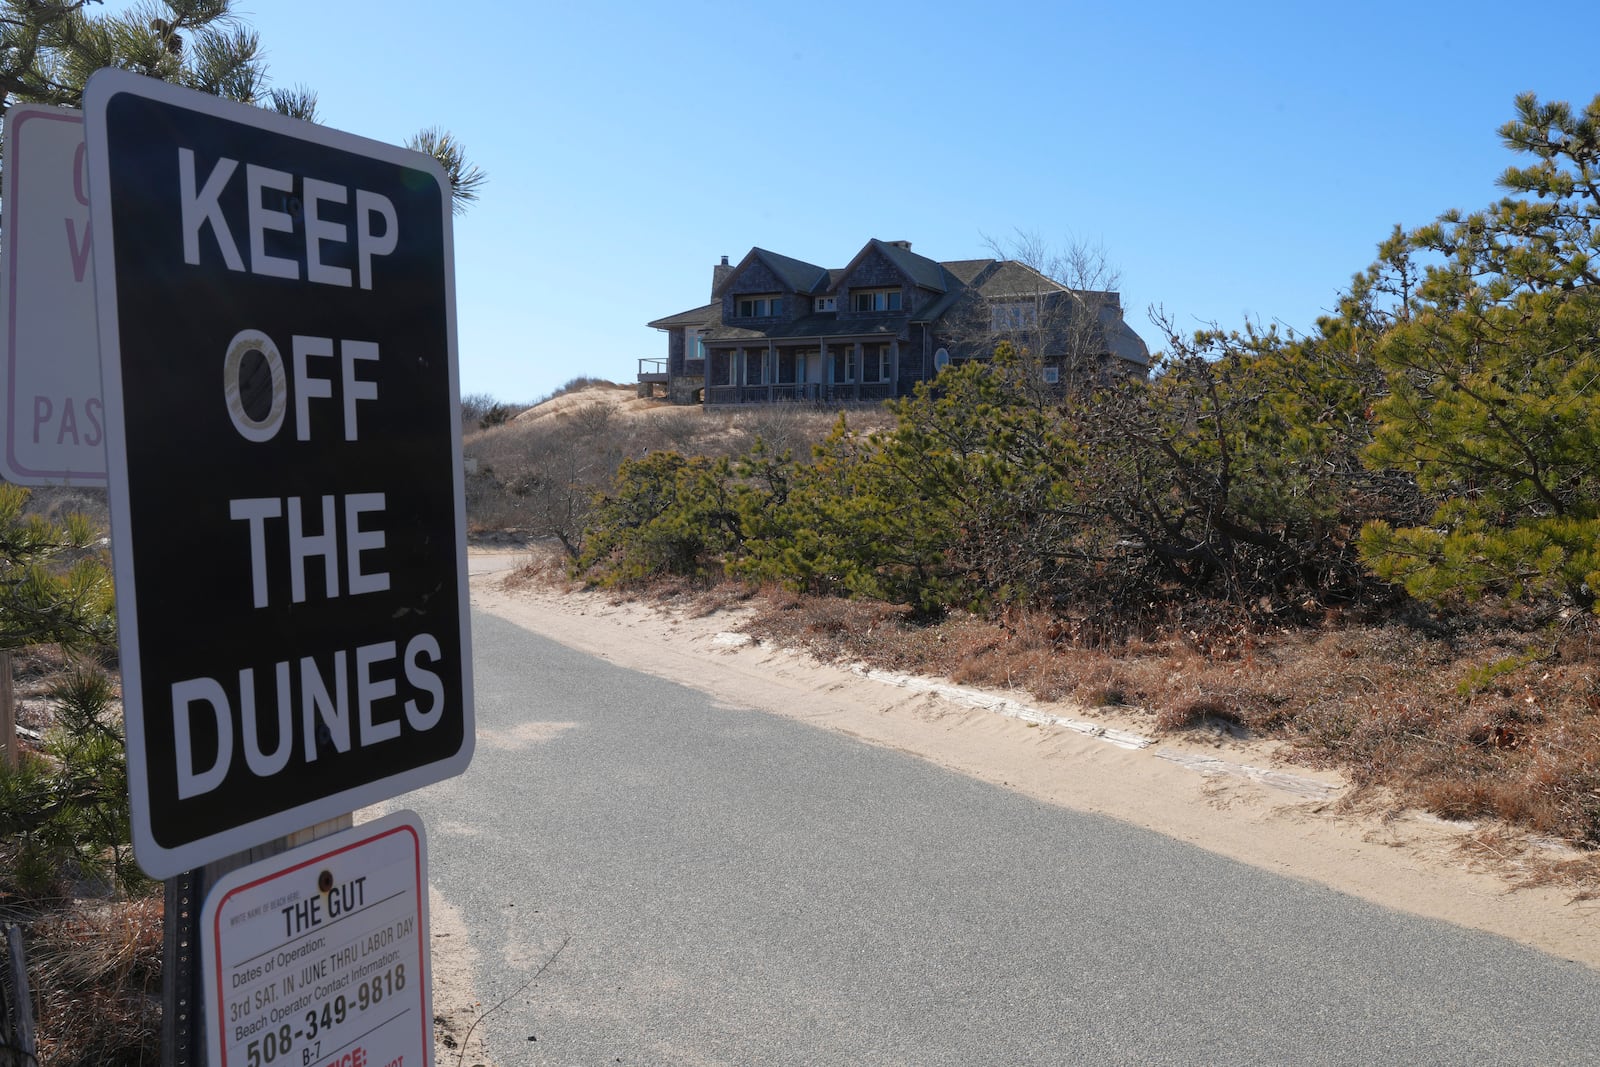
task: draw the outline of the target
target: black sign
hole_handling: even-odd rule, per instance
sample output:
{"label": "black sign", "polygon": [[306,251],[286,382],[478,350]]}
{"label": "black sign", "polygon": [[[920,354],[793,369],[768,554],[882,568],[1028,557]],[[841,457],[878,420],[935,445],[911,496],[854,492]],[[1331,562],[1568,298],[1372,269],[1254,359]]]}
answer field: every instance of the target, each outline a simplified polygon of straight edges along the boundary
{"label": "black sign", "polygon": [[148,872],[161,877],[457,773],[472,755],[472,712],[448,182],[428,157],[123,73],[105,70],[92,78],[86,98],[115,561],[137,857]]}

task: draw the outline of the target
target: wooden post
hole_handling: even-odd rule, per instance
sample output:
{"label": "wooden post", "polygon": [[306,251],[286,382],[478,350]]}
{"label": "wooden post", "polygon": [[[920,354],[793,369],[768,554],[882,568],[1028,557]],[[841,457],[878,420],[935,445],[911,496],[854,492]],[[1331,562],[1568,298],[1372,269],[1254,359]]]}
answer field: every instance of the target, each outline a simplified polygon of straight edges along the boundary
{"label": "wooden post", "polygon": [[7,923],[4,928],[7,960],[7,984],[9,991],[9,1020],[6,1016],[8,1005],[0,1001],[0,1064],[30,1067],[38,1062],[31,996],[28,983],[20,927]]}
{"label": "wooden post", "polygon": [[16,771],[20,762],[20,749],[16,731],[15,702],[12,675],[12,660],[9,652],[0,652],[0,766],[9,771]]}

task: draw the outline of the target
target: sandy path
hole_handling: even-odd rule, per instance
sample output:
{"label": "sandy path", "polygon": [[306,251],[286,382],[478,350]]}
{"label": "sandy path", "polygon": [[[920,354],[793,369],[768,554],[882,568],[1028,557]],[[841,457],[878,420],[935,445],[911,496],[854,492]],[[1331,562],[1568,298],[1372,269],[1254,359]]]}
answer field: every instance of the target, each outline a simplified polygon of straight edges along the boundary
{"label": "sandy path", "polygon": [[1600,901],[1575,901],[1571,891],[1549,886],[1513,890],[1506,877],[1470,861],[1462,848],[1468,829],[1417,813],[1363,814],[1338,803],[1345,787],[1337,775],[1275,765],[1272,743],[1140,737],[1139,726],[1063,705],[1032,705],[918,679],[823,664],[789,651],[753,643],[734,633],[739,617],[723,613],[699,618],[591,593],[566,594],[505,588],[503,570],[518,558],[509,554],[474,565],[473,605],[564,644],[701,690],[731,704],[781,714],[914,755],[1050,803],[1131,822],[1249,864],[1338,889],[1396,909],[1494,933],[1600,969]]}

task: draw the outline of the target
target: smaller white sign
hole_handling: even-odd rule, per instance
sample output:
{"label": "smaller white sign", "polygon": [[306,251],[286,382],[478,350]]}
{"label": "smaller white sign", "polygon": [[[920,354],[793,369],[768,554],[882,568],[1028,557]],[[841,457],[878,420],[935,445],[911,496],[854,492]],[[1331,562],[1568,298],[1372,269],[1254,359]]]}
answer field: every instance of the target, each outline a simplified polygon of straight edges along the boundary
{"label": "smaller white sign", "polygon": [[432,1062],[431,997],[426,915],[426,866],[423,828],[416,814],[406,810],[228,873],[207,895],[202,918],[202,960],[206,977],[204,1013],[211,1064],[215,1067],[425,1067]]}
{"label": "smaller white sign", "polygon": [[0,372],[0,418],[5,425],[0,450],[0,473],[15,484],[104,486],[107,482],[105,418],[101,387],[83,114],[78,110],[16,104],[5,113],[3,264],[0,280],[0,323],[4,360]]}

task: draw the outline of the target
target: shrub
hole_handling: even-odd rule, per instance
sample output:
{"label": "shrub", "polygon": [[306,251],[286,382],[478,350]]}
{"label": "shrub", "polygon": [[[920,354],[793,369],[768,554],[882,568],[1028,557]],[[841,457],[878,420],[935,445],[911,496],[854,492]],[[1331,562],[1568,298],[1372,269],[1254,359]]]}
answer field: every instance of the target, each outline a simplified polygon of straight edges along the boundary
{"label": "shrub", "polygon": [[574,572],[603,587],[668,576],[704,578],[720,568],[724,553],[739,543],[741,534],[730,466],[726,460],[688,459],[674,452],[656,452],[640,460],[624,460],[617,474],[614,490],[597,501],[582,551],[574,562]]}
{"label": "shrub", "polygon": [[6,859],[0,881],[9,881],[11,890],[30,896],[48,895],[63,880],[99,880],[124,889],[141,885],[144,879],[131,859],[124,740],[118,718],[110,709],[115,690],[108,676],[95,665],[81,660],[70,669],[50,692],[56,706],[56,725],[49,734],[43,755],[27,755],[14,772],[0,767],[0,852]]}

